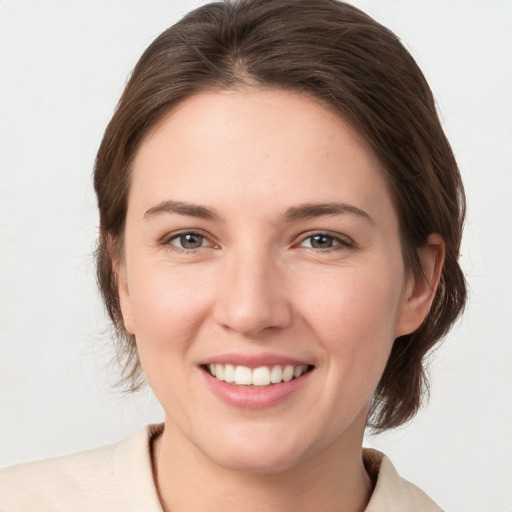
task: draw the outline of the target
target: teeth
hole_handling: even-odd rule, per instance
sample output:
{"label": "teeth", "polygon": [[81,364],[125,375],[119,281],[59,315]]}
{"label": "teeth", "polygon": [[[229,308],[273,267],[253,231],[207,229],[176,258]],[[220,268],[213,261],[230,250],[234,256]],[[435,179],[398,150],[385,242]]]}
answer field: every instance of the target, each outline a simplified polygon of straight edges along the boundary
{"label": "teeth", "polygon": [[278,365],[273,367],[270,373],[270,382],[275,384],[276,383],[281,383],[283,374],[281,366]]}
{"label": "teeth", "polygon": [[266,386],[270,385],[270,371],[268,367],[260,367],[253,370],[252,375],[252,384],[256,386]]}
{"label": "teeth", "polygon": [[234,382],[238,385],[252,385],[252,373],[250,368],[242,366],[237,366],[235,369]]}
{"label": "teeth", "polygon": [[293,377],[296,378],[303,374],[306,369],[306,367],[304,366],[297,366],[299,367],[295,367],[293,371]]}
{"label": "teeth", "polygon": [[235,368],[234,366],[230,364],[226,364],[224,370],[224,380],[229,383],[231,383],[235,381]]}
{"label": "teeth", "polygon": [[215,375],[218,380],[224,380],[224,365],[218,364],[216,364],[215,371]]}
{"label": "teeth", "polygon": [[253,369],[243,366],[235,366],[231,364],[217,364],[207,365],[211,375],[219,380],[240,385],[266,386],[282,382],[286,382],[299,377],[307,371],[307,365],[301,365],[297,366],[287,365],[286,366],[276,365],[272,367],[264,366]]}
{"label": "teeth", "polygon": [[291,381],[294,375],[294,367],[290,365],[286,365],[283,371],[283,380],[286,382]]}

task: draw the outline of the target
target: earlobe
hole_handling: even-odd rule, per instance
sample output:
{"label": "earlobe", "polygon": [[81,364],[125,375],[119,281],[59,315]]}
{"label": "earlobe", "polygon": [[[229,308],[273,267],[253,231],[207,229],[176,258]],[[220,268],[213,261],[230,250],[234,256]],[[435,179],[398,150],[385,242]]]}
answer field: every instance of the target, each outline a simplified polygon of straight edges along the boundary
{"label": "earlobe", "polygon": [[131,304],[127,280],[126,267],[119,257],[119,252],[116,248],[115,243],[109,238],[108,248],[117,287],[121,312],[125,328],[130,334],[135,334],[135,327],[131,311]]}
{"label": "earlobe", "polygon": [[422,273],[419,277],[411,276],[397,324],[396,337],[412,333],[418,328],[429,313],[436,291],[440,281],[445,255],[445,245],[441,236],[437,234],[431,234],[428,238],[425,246],[417,249],[417,253],[421,265]]}

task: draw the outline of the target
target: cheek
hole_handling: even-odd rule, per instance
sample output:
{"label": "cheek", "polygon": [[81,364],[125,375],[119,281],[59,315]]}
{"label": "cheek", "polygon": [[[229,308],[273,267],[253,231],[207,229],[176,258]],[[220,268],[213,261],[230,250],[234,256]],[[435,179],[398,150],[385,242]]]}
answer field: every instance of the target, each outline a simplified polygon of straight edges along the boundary
{"label": "cheek", "polygon": [[186,270],[159,264],[134,266],[132,273],[133,278],[130,289],[130,296],[137,340],[140,348],[149,344],[157,348],[171,345],[175,348],[189,343],[195,331],[201,323],[208,311],[207,305],[210,301],[209,291],[212,287],[208,285],[207,277],[192,266]]}
{"label": "cheek", "polygon": [[344,374],[356,372],[362,375],[373,375],[380,372],[387,360],[393,342],[401,297],[402,279],[392,279],[389,273],[381,272],[377,269],[371,273],[367,269],[354,268],[341,271],[321,279],[317,277],[301,290],[297,292],[297,296],[302,298],[299,306],[308,324],[329,356],[331,366],[336,366],[338,371]]}
{"label": "cheek", "polygon": [[137,348],[141,365],[148,383],[166,410],[182,410],[181,398],[190,392],[190,369],[194,367],[191,350],[209,308],[207,304],[211,301],[206,292],[211,286],[205,286],[204,277],[195,270],[186,272],[160,265],[135,267],[131,275],[136,277],[130,290]]}

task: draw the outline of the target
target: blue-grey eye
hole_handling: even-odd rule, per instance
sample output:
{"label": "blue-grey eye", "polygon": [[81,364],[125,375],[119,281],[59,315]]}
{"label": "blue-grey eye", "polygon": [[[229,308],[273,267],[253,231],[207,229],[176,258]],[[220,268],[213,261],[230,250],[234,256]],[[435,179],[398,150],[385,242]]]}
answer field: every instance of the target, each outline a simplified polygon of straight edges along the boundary
{"label": "blue-grey eye", "polygon": [[171,241],[171,243],[183,249],[190,250],[199,248],[203,246],[205,242],[205,237],[201,235],[194,233],[184,233],[174,237]]}
{"label": "blue-grey eye", "polygon": [[309,237],[304,240],[303,244],[312,248],[317,249],[327,249],[331,248],[340,244],[338,240],[331,236],[323,234],[317,234]]}

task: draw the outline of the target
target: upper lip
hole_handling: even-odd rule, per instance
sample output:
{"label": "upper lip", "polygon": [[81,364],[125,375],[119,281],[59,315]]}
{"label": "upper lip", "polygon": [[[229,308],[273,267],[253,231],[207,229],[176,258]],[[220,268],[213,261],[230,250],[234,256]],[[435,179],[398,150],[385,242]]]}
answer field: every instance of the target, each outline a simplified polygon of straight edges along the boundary
{"label": "upper lip", "polygon": [[233,353],[223,353],[206,358],[201,364],[203,365],[218,364],[231,364],[235,366],[245,366],[253,369],[263,366],[271,366],[280,365],[284,366],[289,365],[293,366],[308,365],[312,365],[311,361],[283,355],[270,353],[251,354]]}

